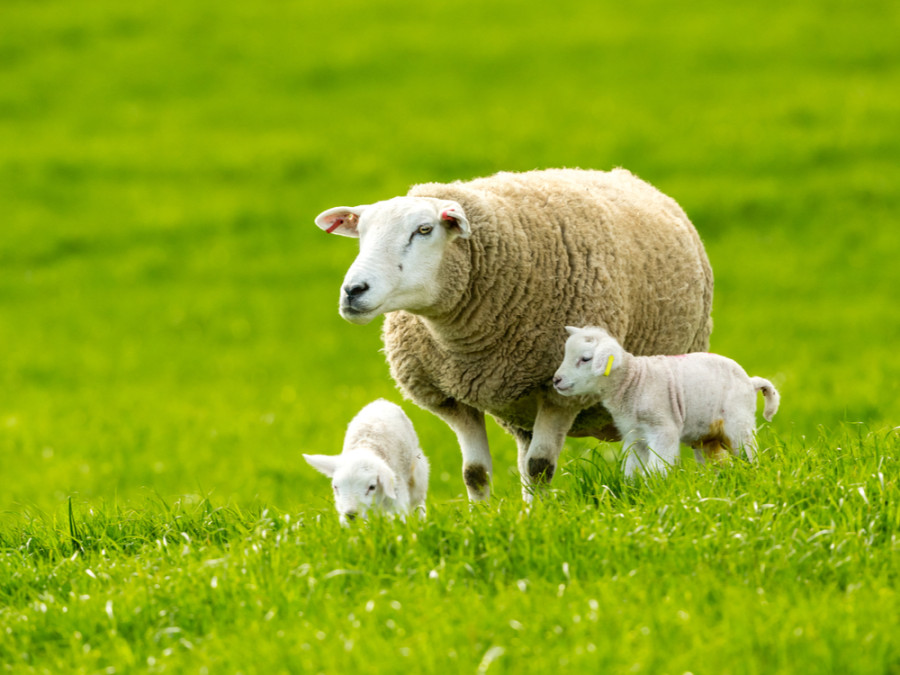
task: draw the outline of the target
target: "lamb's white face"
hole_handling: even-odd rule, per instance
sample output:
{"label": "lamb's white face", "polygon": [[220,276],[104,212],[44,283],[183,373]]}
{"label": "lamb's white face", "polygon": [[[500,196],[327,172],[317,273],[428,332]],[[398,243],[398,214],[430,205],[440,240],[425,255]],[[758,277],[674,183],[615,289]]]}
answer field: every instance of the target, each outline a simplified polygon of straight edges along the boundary
{"label": "lamb's white face", "polygon": [[602,385],[602,379],[621,363],[623,351],[618,342],[602,329],[593,327],[585,328],[566,327],[569,337],[566,342],[564,359],[554,376],[553,381],[556,391],[565,396],[588,395],[601,393],[598,385]]}
{"label": "lamb's white face", "polygon": [[333,208],[317,216],[316,224],[327,232],[360,238],[360,252],[345,276],[340,295],[340,312],[342,317],[353,323],[364,324],[381,314],[395,310],[424,311],[436,302],[440,289],[437,276],[447,243],[458,237],[469,237],[469,226],[461,207],[454,202],[428,198],[398,197],[368,206]]}
{"label": "lamb's white face", "polygon": [[396,477],[387,464],[378,459],[351,454],[331,455],[311,455],[303,454],[304,458],[311,466],[332,479],[332,487],[335,505],[338,512],[341,524],[346,525],[349,521],[358,517],[364,519],[370,510],[378,508],[389,510],[397,498]]}
{"label": "lamb's white face", "polygon": [[336,470],[332,482],[335,505],[338,512],[341,524],[346,525],[348,521],[357,518],[365,519],[368,512],[381,504],[385,497],[383,484],[379,481],[378,473],[374,468],[365,466],[350,466]]}

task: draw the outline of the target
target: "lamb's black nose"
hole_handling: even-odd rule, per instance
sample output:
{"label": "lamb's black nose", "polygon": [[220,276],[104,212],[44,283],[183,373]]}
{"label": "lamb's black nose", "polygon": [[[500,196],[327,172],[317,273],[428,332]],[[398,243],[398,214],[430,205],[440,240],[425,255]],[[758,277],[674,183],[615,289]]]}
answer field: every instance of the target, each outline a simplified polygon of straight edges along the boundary
{"label": "lamb's black nose", "polygon": [[353,300],[370,289],[369,284],[364,282],[352,285],[344,285],[343,290],[344,294],[350,299]]}
{"label": "lamb's black nose", "polygon": [[347,519],[352,521],[356,519],[356,512],[347,512],[344,514]]}
{"label": "lamb's black nose", "polygon": [[553,377],[553,383],[555,387],[558,387],[562,380],[562,376],[557,375]]}

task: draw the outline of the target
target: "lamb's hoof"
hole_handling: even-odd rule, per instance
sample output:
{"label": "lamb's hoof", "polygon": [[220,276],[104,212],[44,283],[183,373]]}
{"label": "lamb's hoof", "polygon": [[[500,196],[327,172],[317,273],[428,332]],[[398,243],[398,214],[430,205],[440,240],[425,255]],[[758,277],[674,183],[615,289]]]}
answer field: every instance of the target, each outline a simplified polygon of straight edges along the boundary
{"label": "lamb's hoof", "polygon": [[528,471],[532,482],[536,484],[547,483],[552,479],[556,468],[552,462],[544,458],[532,458],[528,460]]}

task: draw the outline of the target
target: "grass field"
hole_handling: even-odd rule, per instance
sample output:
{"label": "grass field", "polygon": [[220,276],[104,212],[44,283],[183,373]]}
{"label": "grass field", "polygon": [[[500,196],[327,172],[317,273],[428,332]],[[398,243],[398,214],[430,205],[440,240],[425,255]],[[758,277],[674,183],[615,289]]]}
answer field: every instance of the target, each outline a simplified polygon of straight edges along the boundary
{"label": "grass field", "polygon": [[[900,5],[886,1],[715,3],[470,0],[231,3],[8,0],[0,6],[0,612],[0,668],[15,672],[387,672],[900,673],[900,508],[900,228]],[[338,452],[346,423],[363,404],[379,396],[400,402],[380,352],[379,325],[351,326],[336,314],[339,283],[356,252],[353,241],[323,235],[311,222],[325,208],[401,195],[414,183],[552,166],[627,167],[681,202],[702,235],[716,276],[712,348],[775,382],[784,397],[779,415],[761,431],[761,462],[712,470],[687,462],[666,480],[628,486],[610,460],[611,447],[570,440],[553,492],[526,514],[518,497],[514,443],[493,425],[489,431],[496,467],[494,500],[471,510],[465,500],[455,437],[430,415],[405,404],[433,465],[427,522],[374,520],[346,530],[337,526],[325,481],[300,459],[301,452]]]}

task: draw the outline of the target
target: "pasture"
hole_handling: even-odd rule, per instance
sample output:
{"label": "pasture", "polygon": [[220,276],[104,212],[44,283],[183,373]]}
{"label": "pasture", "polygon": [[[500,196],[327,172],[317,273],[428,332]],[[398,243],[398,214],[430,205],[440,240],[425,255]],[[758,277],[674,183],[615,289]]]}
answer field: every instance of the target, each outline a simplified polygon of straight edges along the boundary
{"label": "pasture", "polygon": [[[900,5],[886,1],[677,5],[651,0],[628,3],[443,0],[240,3],[13,0],[0,6],[0,654],[3,669],[22,673],[223,672],[415,672],[872,673],[900,673],[898,571],[900,504],[900,264]],[[612,460],[616,447],[570,438],[552,492],[526,513],[519,498],[514,443],[494,424],[489,430],[495,467],[493,501],[468,507],[456,441],[447,426],[405,402],[432,467],[427,522],[378,519],[339,528],[326,480],[303,462],[301,452],[338,452],[346,424],[364,404],[380,396],[401,403],[380,351],[379,322],[353,327],[336,313],[340,280],[356,253],[355,241],[321,233],[312,219],[328,206],[362,204],[404,193],[411,184],[554,166],[606,169],[623,165],[679,201],[700,231],[716,276],[712,347],[779,386],[783,407],[761,432],[759,464],[734,463],[718,471],[687,461],[667,479],[627,485]]]}

